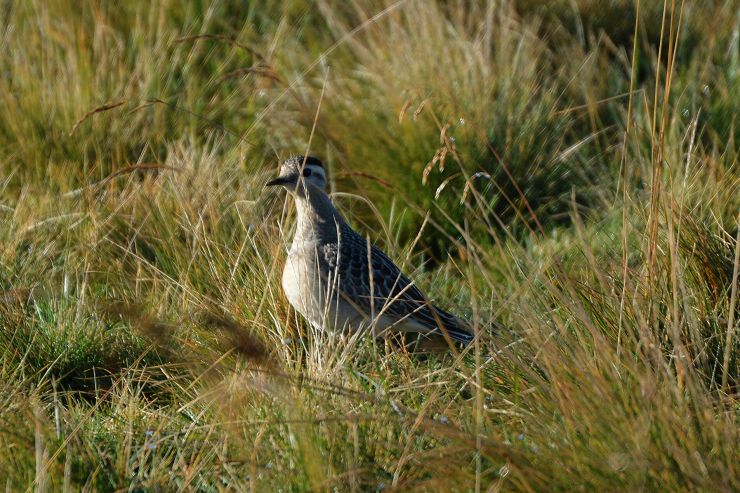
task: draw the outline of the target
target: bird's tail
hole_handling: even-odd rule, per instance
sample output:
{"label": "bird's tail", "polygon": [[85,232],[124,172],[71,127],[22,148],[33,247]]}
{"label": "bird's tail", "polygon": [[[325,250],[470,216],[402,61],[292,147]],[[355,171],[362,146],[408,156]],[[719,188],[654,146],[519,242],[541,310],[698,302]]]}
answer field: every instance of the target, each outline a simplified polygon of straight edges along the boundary
{"label": "bird's tail", "polygon": [[[444,329],[452,340],[467,346],[474,338],[473,328],[468,321],[461,319],[438,308],[437,312],[444,327]],[[505,330],[505,327],[499,323],[494,321],[488,327],[488,331],[495,336]],[[483,326],[481,330],[486,330]]]}
{"label": "bird's tail", "polygon": [[444,327],[452,340],[460,343],[466,346],[472,342],[474,338],[474,335],[466,329],[463,329],[455,327]]}
{"label": "bird's tail", "polygon": [[438,324],[442,326],[437,330],[444,335],[445,333],[454,341],[460,343],[466,347],[474,338],[470,325],[465,321],[439,308],[435,308],[436,313],[439,317]]}

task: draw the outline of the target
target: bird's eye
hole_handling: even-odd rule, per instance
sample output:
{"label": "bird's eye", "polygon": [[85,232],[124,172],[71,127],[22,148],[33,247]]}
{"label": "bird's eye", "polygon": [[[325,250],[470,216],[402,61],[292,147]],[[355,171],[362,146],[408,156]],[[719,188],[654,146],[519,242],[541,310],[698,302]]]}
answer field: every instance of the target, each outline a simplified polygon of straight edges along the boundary
{"label": "bird's eye", "polygon": [[309,168],[305,168],[303,171],[303,175],[304,177],[308,177],[311,176],[312,172],[313,171]]}

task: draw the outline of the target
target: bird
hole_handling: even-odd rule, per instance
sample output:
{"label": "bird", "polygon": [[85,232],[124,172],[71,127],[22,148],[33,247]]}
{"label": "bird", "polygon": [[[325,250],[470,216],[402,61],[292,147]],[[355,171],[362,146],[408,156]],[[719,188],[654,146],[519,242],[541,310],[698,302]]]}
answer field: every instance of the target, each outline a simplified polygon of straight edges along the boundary
{"label": "bird", "polygon": [[283,162],[278,177],[267,182],[266,187],[282,187],[294,198],[297,212],[296,227],[282,274],[282,288],[290,304],[315,328],[336,331],[370,331],[377,338],[393,333],[414,333],[429,337],[443,336],[445,340],[464,346],[474,340],[470,323],[434,305],[382,250],[354,230],[337,209],[327,193],[327,179],[322,162],[314,156],[294,155]]}

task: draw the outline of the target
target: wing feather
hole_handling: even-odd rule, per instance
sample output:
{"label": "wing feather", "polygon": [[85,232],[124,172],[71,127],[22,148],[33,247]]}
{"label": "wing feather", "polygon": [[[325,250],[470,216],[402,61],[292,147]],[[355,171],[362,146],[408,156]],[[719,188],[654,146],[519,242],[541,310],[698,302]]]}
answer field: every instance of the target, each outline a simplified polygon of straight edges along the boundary
{"label": "wing feather", "polygon": [[409,320],[423,327],[428,331],[438,331],[441,324],[453,339],[467,344],[472,338],[467,323],[445,311],[432,305],[421,292],[400,270],[386,254],[348,228],[340,234],[339,247],[325,248],[324,254],[326,262],[339,273],[336,280],[340,295],[346,297],[369,318],[378,317],[383,315],[399,322]]}

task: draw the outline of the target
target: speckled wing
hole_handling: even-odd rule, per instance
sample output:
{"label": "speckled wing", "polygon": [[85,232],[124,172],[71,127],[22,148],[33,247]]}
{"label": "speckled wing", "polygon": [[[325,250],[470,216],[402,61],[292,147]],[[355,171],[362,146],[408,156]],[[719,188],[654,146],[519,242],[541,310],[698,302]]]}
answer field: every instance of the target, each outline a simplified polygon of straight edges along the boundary
{"label": "speckled wing", "polygon": [[[417,325],[429,331],[439,331],[439,320],[452,339],[464,343],[470,342],[472,337],[465,322],[441,309],[434,307],[427,302],[425,297],[419,290],[380,249],[368,244],[369,243],[347,227],[340,236],[338,251],[336,244],[324,249],[324,257],[330,268],[337,272],[337,287],[342,297],[349,300],[368,318],[383,315],[398,322]],[[369,259],[371,263],[371,269],[367,268]],[[368,258],[368,245],[371,253]]]}

